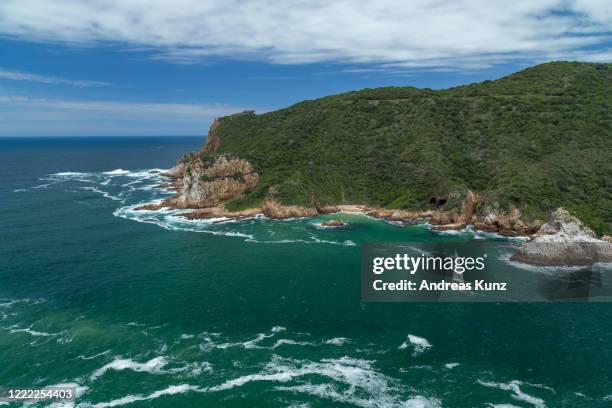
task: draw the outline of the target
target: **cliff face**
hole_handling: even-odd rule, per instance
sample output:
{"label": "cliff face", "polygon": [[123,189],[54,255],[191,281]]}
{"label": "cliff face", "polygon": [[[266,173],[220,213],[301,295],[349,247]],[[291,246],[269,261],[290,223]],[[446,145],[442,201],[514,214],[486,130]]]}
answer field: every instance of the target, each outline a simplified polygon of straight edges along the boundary
{"label": "cliff face", "polygon": [[[206,163],[200,156],[178,164],[182,170],[182,174],[178,175],[177,190],[177,195],[165,201],[165,205],[177,208],[198,208],[215,207],[235,198],[243,196],[246,192],[255,187],[259,180],[259,176],[248,161],[236,157],[226,156],[217,156]],[[179,169],[172,174],[180,173]]]}
{"label": "cliff face", "polygon": [[219,136],[218,131],[221,125],[222,118],[215,118],[209,129],[206,140],[203,150],[204,153],[215,153],[219,149],[221,141]]}

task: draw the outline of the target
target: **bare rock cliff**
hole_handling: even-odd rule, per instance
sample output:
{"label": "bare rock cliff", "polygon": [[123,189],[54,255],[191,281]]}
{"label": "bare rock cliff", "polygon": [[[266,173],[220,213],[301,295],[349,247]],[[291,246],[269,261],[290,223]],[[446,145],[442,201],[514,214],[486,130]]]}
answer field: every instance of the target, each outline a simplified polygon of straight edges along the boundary
{"label": "bare rock cliff", "polygon": [[259,180],[259,176],[248,161],[236,157],[224,156],[218,156],[206,162],[199,157],[181,164],[183,172],[177,185],[177,194],[164,202],[164,205],[176,208],[200,208],[215,207],[235,198],[240,197],[246,192],[256,186]]}

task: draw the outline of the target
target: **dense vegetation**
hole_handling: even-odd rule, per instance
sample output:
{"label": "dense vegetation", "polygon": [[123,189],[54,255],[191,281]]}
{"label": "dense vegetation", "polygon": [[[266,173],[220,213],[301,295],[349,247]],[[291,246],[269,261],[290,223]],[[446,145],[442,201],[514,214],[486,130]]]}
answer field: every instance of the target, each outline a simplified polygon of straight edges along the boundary
{"label": "dense vegetation", "polygon": [[536,66],[501,79],[438,91],[408,87],[393,87],[363,90],[299,103],[288,108],[260,115],[249,113],[224,118],[217,132],[221,142],[218,150],[204,155],[225,153],[234,154],[250,161],[262,177],[259,185],[242,200],[230,203],[230,209],[253,205],[261,201],[271,186],[275,186],[276,195],[282,203],[309,205],[312,193],[324,204],[341,203],[360,203],[411,209],[427,208],[428,196],[471,189],[487,196],[490,202],[505,208],[517,205],[528,218],[546,218],[550,211],[564,205],[601,233],[610,233],[612,226],[612,64],[554,62]]}

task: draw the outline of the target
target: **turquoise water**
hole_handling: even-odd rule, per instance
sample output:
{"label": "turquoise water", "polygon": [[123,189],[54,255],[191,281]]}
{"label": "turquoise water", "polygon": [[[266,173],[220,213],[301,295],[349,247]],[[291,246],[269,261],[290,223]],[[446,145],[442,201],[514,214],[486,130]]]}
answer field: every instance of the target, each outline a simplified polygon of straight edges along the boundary
{"label": "turquoise water", "polygon": [[352,224],[348,229],[318,229],[321,218],[280,221],[257,219],[234,222],[183,221],[172,212],[132,212],[134,205],[168,196],[168,192],[155,187],[162,179],[150,170],[170,167],[181,153],[199,148],[201,138],[68,138],[60,139],[0,139],[0,385],[22,387],[74,384],[80,390],[75,406],[186,407],[331,407],[603,407],[612,405],[612,308],[607,303],[425,303],[360,303],[359,244],[366,242],[399,242],[496,241],[503,247],[505,240],[466,232],[452,236],[431,232],[423,225],[401,226],[359,216],[342,215]]}

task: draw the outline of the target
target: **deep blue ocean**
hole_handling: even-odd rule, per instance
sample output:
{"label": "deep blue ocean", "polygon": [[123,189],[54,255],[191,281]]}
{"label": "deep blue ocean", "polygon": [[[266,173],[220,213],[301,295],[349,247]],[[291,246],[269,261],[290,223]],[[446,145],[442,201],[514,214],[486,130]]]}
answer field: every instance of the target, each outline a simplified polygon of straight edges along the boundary
{"label": "deep blue ocean", "polygon": [[[399,225],[356,215],[340,215],[352,225],[345,229],[319,229],[322,218],[279,221],[257,218],[232,222],[186,221],[174,211],[135,212],[134,207],[172,194],[157,186],[164,181],[157,171],[171,167],[182,154],[202,147],[202,137],[101,137],[97,138],[0,138],[0,386],[37,388],[65,383],[78,388],[78,399],[67,406],[88,407],[492,407],[612,407],[612,307],[607,303],[572,302],[544,303],[365,303],[360,300],[360,244],[370,242],[428,242],[485,240],[503,245],[503,239],[465,231],[451,235],[430,231],[425,224]],[[549,273],[533,267],[532,274]]]}

